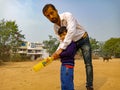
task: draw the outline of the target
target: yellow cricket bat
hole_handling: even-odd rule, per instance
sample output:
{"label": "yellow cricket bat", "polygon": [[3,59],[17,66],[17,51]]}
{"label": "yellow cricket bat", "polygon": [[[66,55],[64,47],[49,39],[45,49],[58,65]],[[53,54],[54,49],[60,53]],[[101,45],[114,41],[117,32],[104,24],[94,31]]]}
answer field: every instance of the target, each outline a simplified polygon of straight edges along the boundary
{"label": "yellow cricket bat", "polygon": [[40,70],[49,64],[55,59],[51,57],[47,57],[49,58],[46,58],[41,61],[37,64],[33,66],[33,70],[36,72]]}

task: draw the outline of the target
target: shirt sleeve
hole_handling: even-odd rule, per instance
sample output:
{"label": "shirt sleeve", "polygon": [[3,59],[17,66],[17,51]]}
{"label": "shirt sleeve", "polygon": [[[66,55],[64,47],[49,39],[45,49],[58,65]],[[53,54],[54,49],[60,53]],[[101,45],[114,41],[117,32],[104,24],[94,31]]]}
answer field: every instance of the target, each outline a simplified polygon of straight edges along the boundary
{"label": "shirt sleeve", "polygon": [[60,49],[63,42],[60,40],[60,43],[56,50],[56,51]]}
{"label": "shirt sleeve", "polygon": [[71,13],[67,13],[65,17],[67,21],[67,30],[68,30],[64,40],[62,44],[61,42],[60,48],[62,49],[66,49],[67,47],[71,42],[76,32],[76,20]]}

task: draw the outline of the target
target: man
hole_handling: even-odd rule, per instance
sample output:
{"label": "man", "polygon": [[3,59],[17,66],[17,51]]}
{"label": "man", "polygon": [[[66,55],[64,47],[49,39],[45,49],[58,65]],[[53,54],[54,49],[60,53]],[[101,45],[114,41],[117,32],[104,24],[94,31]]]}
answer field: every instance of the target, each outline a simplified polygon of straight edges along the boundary
{"label": "man", "polygon": [[77,50],[81,49],[82,51],[83,56],[86,70],[86,86],[87,90],[93,90],[93,70],[92,61],[91,52],[91,48],[89,40],[89,37],[87,33],[83,28],[73,16],[71,13],[67,12],[60,14],[58,14],[58,12],[54,5],[50,4],[46,4],[43,9],[43,13],[46,18],[47,16],[47,20],[48,18],[53,24],[54,22],[54,30],[56,35],[58,35],[58,30],[61,26],[65,26],[67,29],[68,30],[64,40],[65,41],[61,42],[58,48],[54,54],[52,55],[57,58],[61,53],[64,49],[66,49],[69,44],[73,41],[75,42],[77,46]]}

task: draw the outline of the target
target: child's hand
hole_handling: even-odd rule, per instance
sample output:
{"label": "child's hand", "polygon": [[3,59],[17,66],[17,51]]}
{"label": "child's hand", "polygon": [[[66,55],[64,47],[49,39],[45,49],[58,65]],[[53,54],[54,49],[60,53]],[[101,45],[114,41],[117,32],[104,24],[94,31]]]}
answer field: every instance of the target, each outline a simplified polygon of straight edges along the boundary
{"label": "child's hand", "polygon": [[55,58],[53,59],[58,59],[59,57],[60,56],[56,53],[54,53],[51,57]]}

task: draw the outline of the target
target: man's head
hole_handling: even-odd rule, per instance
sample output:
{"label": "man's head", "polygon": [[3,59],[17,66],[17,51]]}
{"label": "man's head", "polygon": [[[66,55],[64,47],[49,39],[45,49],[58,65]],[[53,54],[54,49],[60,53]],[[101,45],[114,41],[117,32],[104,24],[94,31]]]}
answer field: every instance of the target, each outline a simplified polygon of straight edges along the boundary
{"label": "man's head", "polygon": [[58,33],[59,36],[62,41],[63,41],[67,33],[67,30],[65,26],[63,26],[59,28]]}
{"label": "man's head", "polygon": [[54,10],[56,10],[57,12],[57,10],[53,4],[46,4],[43,8],[42,12],[43,10],[43,14],[45,14],[45,13],[48,9],[50,7]]}
{"label": "man's head", "polygon": [[43,11],[42,9],[44,16],[46,16],[52,23],[56,23],[56,25],[59,21],[60,23],[60,21],[59,17],[58,12],[54,5],[50,4],[47,4],[43,7]]}

